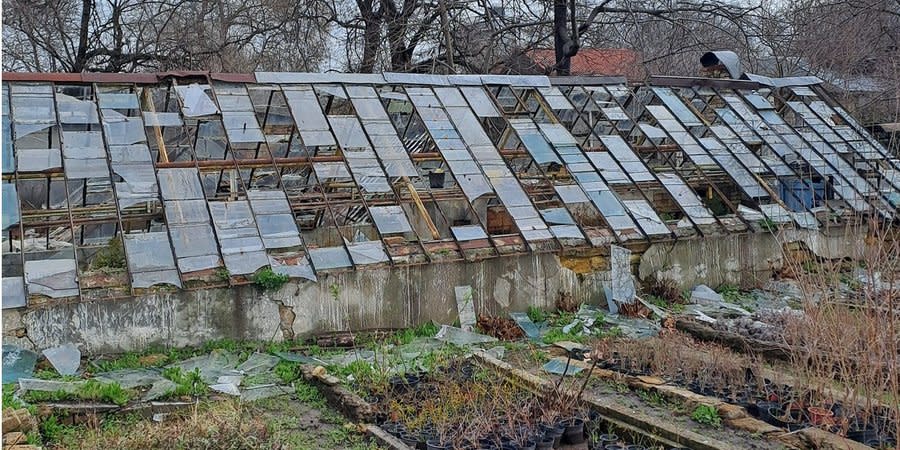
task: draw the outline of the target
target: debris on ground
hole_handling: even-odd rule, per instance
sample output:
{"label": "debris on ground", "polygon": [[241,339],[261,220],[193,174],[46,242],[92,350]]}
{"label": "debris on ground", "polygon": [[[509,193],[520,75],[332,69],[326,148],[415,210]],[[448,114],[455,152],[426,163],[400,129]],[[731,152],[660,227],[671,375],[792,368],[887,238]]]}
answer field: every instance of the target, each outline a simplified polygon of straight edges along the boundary
{"label": "debris on ground", "polygon": [[473,288],[470,286],[456,286],[454,289],[457,307],[459,321],[462,329],[471,332],[476,324],[476,315],[473,297]]}
{"label": "debris on ground", "polygon": [[441,328],[435,336],[437,340],[454,344],[454,345],[463,346],[498,341],[494,337],[466,331],[459,328],[447,325],[442,325]]}
{"label": "debris on ground", "polygon": [[2,380],[3,384],[16,382],[21,378],[31,377],[33,375],[38,356],[38,354],[34,352],[15,345],[4,344],[2,347]]}
{"label": "debris on ground", "polygon": [[541,328],[532,321],[528,314],[519,312],[513,312],[508,315],[514,320],[525,336],[534,341],[539,340],[541,335]]}
{"label": "debris on ground", "polygon": [[518,340],[524,336],[524,333],[515,320],[507,318],[494,316],[479,316],[477,323],[478,327],[484,334],[506,341]]}
{"label": "debris on ground", "polygon": [[38,450],[38,446],[27,445],[27,433],[31,431],[37,427],[37,421],[26,408],[18,409],[7,408],[3,410],[2,431],[2,440],[4,449],[27,450]]}
{"label": "debris on ground", "polygon": [[81,357],[81,353],[76,345],[70,343],[45,349],[42,353],[57,372],[62,375],[75,375],[80,365]]}
{"label": "debris on ground", "polygon": [[548,373],[558,375],[572,376],[577,374],[584,370],[584,369],[573,364],[565,358],[553,358],[542,366],[543,370]]}

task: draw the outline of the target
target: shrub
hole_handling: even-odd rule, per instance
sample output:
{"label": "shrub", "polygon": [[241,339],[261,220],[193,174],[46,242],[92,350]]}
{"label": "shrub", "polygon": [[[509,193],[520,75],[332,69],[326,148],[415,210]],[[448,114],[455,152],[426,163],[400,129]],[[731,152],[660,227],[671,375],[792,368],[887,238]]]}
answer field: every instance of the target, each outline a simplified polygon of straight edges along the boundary
{"label": "shrub", "polygon": [[122,240],[117,237],[112,237],[105,248],[100,249],[95,255],[91,263],[91,268],[96,270],[105,269],[126,269],[126,263],[125,254],[123,246]]}
{"label": "shrub", "polygon": [[289,275],[281,274],[275,272],[270,268],[264,268],[255,275],[253,280],[255,284],[265,290],[279,290],[283,285],[289,281]]}

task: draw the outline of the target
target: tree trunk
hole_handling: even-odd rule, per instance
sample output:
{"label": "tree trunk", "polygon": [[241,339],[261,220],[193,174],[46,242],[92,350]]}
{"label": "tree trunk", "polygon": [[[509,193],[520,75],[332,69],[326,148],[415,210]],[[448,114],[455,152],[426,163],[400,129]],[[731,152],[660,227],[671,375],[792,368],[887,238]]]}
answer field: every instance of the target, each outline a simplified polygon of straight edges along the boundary
{"label": "tree trunk", "polygon": [[567,24],[568,13],[567,0],[554,0],[553,6],[554,18],[554,38],[555,60],[555,70],[557,75],[562,76],[566,76],[570,74],[570,57],[568,54],[568,49],[570,45]]}
{"label": "tree trunk", "polygon": [[78,73],[84,71],[87,65],[88,38],[90,23],[90,19],[93,8],[93,0],[82,0],[82,8],[79,33],[79,41],[76,56],[72,66],[72,72]]}
{"label": "tree trunk", "polygon": [[381,39],[380,25],[380,19],[378,15],[374,10],[374,2],[371,0],[362,0],[357,2],[364,22],[363,56],[358,72],[369,73],[374,71]]}

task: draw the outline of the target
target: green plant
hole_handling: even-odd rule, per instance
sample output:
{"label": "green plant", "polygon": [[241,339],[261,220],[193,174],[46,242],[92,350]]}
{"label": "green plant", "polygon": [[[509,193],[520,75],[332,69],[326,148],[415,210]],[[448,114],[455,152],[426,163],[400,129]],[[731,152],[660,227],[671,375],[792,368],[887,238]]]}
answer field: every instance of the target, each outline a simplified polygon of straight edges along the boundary
{"label": "green plant", "polygon": [[214,275],[216,280],[221,282],[225,282],[229,280],[231,275],[229,270],[224,267],[220,267],[214,270]]}
{"label": "green plant", "polygon": [[88,380],[77,389],[76,394],[81,400],[86,400],[113,403],[120,406],[127,404],[131,398],[131,393],[123,388],[117,383],[102,383],[96,380]]}
{"label": "green plant", "polygon": [[544,322],[547,318],[547,314],[541,309],[533,305],[528,308],[527,314],[529,318],[532,322],[537,323]]}
{"label": "green plant", "polygon": [[659,392],[655,391],[650,391],[641,389],[637,391],[638,396],[645,402],[653,406],[660,407],[664,407],[668,405],[665,399]]}
{"label": "green plant", "polygon": [[297,400],[319,409],[324,408],[326,405],[324,396],[321,393],[316,387],[302,380],[298,380],[294,385],[295,393]]}
{"label": "green plant", "polygon": [[415,327],[403,329],[396,332],[395,337],[397,343],[401,345],[409,344],[418,337],[432,337],[436,335],[440,328],[432,321],[428,321]]}
{"label": "green plant", "polygon": [[338,284],[334,283],[329,286],[329,290],[333,299],[333,300],[337,301],[339,299],[340,291],[340,287]]}
{"label": "green plant", "polygon": [[297,363],[282,360],[274,367],[273,372],[284,384],[289,384],[300,377],[300,367]]}
{"label": "green plant", "polygon": [[779,228],[776,222],[769,218],[763,218],[758,221],[758,225],[763,229],[770,232],[775,231]]}
{"label": "green plant", "polygon": [[199,368],[197,368],[192,371],[187,372],[178,367],[170,367],[163,371],[162,376],[172,381],[176,384],[175,388],[169,395],[177,397],[187,396],[198,397],[208,393],[208,386],[202,379]]}
{"label": "green plant", "polygon": [[257,272],[253,278],[255,284],[265,290],[279,290],[283,285],[289,281],[289,276],[285,274],[281,274],[274,272],[271,268],[267,267]]}
{"label": "green plant", "polygon": [[701,424],[712,426],[717,428],[721,426],[722,420],[714,406],[708,405],[700,405],[691,413],[691,419]]}
{"label": "green plant", "polygon": [[106,270],[113,269],[115,272],[126,268],[126,262],[124,249],[121,238],[114,237],[109,240],[106,246],[99,250],[94,256],[91,262],[91,268],[95,270]]}
{"label": "green plant", "polygon": [[46,442],[59,442],[67,435],[72,433],[75,431],[74,427],[61,424],[56,414],[52,414],[40,423],[39,428],[40,433]]}

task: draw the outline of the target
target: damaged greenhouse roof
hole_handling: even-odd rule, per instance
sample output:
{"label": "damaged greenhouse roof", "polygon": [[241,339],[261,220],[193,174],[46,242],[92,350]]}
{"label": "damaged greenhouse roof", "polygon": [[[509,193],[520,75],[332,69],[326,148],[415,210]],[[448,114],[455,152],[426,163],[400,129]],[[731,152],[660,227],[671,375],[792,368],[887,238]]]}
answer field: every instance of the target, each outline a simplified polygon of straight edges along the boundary
{"label": "damaged greenhouse roof", "polygon": [[322,272],[484,258],[530,251],[554,252],[731,232],[765,231],[774,225],[816,229],[831,217],[863,214],[893,219],[898,198],[897,160],[810,79],[745,81],[656,77],[645,85],[629,86],[620,78],[475,75],[257,73],[225,74],[181,72],[157,74],[3,74],[3,308],[23,306],[27,297],[123,297],[154,286],[199,287],[245,282],[261,269],[313,281]]}

